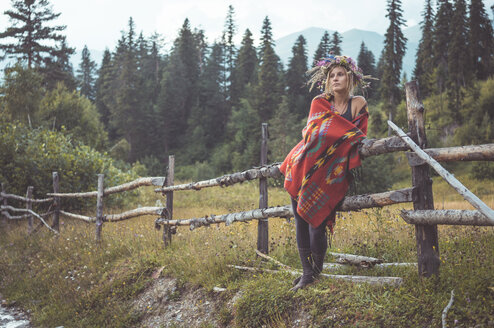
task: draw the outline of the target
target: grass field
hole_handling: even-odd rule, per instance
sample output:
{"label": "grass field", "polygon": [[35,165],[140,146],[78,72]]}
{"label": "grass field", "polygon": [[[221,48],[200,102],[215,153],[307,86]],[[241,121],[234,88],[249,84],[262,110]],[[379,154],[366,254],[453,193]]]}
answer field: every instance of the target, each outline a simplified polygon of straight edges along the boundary
{"label": "grass field", "polygon": [[[31,312],[34,324],[43,327],[131,327],[137,325],[145,314],[131,310],[132,300],[151,283],[151,275],[157,268],[164,267],[162,275],[177,278],[180,283],[210,291],[216,286],[228,289],[223,301],[242,291],[232,311],[219,310],[217,314],[221,325],[240,327],[290,327],[294,312],[303,311],[310,317],[310,326],[318,327],[441,327],[441,312],[449,301],[451,289],[455,290],[455,300],[447,318],[449,327],[494,327],[494,231],[492,227],[439,226],[439,243],[441,267],[439,276],[426,279],[418,277],[416,268],[356,269],[343,269],[335,273],[404,277],[404,284],[398,287],[380,287],[323,279],[307,289],[294,293],[290,291],[292,277],[288,274],[246,273],[229,268],[227,264],[276,268],[271,264],[261,262],[255,255],[257,228],[256,222],[205,227],[190,231],[185,227],[179,227],[170,247],[164,248],[161,239],[161,232],[154,229],[154,217],[142,217],[137,219],[104,225],[101,244],[94,243],[94,225],[63,219],[60,236],[56,237],[46,230],[28,238],[25,223],[11,224],[0,235],[0,291],[5,298]],[[411,208],[411,203],[338,215],[331,251],[379,257],[388,262],[416,262],[414,227],[406,224],[398,215],[400,208]],[[174,218],[188,218],[253,209],[258,205],[258,190],[257,181],[224,188],[211,188],[200,191],[178,192],[174,194]],[[295,268],[300,268],[296,246],[294,223],[275,218],[269,220],[270,256]],[[471,209],[469,205],[439,178],[434,178],[435,208]],[[494,207],[494,181],[478,183],[474,180],[461,180],[490,206]],[[270,206],[289,204],[289,198],[282,189],[270,188],[269,201]],[[162,198],[150,189],[141,191],[138,205],[153,206]],[[129,209],[137,204],[128,204]],[[122,209],[111,209],[116,213]]]}

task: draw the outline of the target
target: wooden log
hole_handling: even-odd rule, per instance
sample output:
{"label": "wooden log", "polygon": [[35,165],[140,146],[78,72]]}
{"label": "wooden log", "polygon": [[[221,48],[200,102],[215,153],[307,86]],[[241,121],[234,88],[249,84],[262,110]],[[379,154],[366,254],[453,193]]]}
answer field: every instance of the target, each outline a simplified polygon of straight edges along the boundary
{"label": "wooden log", "polygon": [[95,238],[97,242],[101,242],[101,234],[103,222],[103,211],[104,203],[103,205],[104,189],[104,174],[98,174],[98,186],[97,205],[96,209],[95,234]]}
{"label": "wooden log", "polygon": [[[364,266],[361,268],[377,268],[382,269],[390,267],[408,267],[412,266],[416,267],[418,263],[409,263],[405,262],[401,263],[397,262],[399,263],[377,263],[371,266]],[[335,270],[339,269],[348,268],[349,266],[348,264],[332,263],[324,263],[323,265],[323,269],[330,270]]]}
{"label": "wooden log", "polygon": [[[162,186],[165,178],[163,177],[143,177],[127,183],[120,185],[108,188],[104,190],[104,196],[125,191],[129,191],[138,188],[142,186]],[[92,192],[68,193],[48,193],[47,196],[53,196],[69,198],[84,198],[97,197],[99,191],[90,191]]]}
{"label": "wooden log", "polygon": [[380,263],[384,263],[382,259],[357,255],[329,252],[330,255],[336,258],[335,261],[340,264],[347,264],[354,265],[362,267],[371,267],[376,264]]}
{"label": "wooden log", "polygon": [[[287,205],[283,206],[272,207],[261,210],[257,209],[246,211],[226,214],[217,216],[213,215],[198,218],[171,220],[164,218],[159,218],[155,223],[159,225],[182,226],[189,226],[191,230],[203,226],[208,226],[214,223],[224,223],[228,225],[234,222],[247,221],[257,219],[273,217],[279,217],[286,218],[293,217],[292,205]],[[367,208],[380,207],[395,204],[408,202],[412,202],[412,188],[398,190],[375,194],[351,196],[345,198],[341,206],[338,211],[354,211]]]}
{"label": "wooden log", "polygon": [[[385,277],[363,276],[342,275],[338,275],[322,273],[318,276],[325,277],[337,280],[342,280],[349,281],[355,283],[367,283],[373,285],[387,285],[398,286],[403,283],[403,279],[399,277]],[[242,266],[232,265],[226,265],[229,267],[245,271],[262,272],[274,273],[285,272],[289,273],[294,276],[300,276],[302,272],[294,270],[275,270],[259,268]]]}
{"label": "wooden log", "polygon": [[369,208],[381,207],[401,203],[412,202],[413,188],[405,188],[403,189],[390,191],[381,193],[350,196],[344,198],[343,202],[337,210],[340,211],[354,211]]}
{"label": "wooden log", "polygon": [[[262,219],[258,220],[258,231],[257,248],[261,253],[268,254],[269,250],[269,242],[268,225],[268,221],[266,217]],[[261,167],[267,164],[267,158],[268,148],[267,144],[268,140],[268,123],[262,123],[262,137],[261,144],[260,163]],[[268,193],[267,178],[262,176],[259,180],[259,190],[260,194],[259,199],[259,208],[263,209],[268,207]]]}
{"label": "wooden log", "polygon": [[136,217],[148,215],[158,215],[162,216],[167,209],[163,207],[142,207],[128,211],[118,214],[113,214],[105,215],[103,221],[106,222],[116,222],[130,219]]}
{"label": "wooden log", "polygon": [[494,226],[494,222],[478,211],[470,210],[422,210],[412,211],[402,210],[400,215],[407,223],[411,224],[434,225],[460,225],[483,226]]}
{"label": "wooden log", "polygon": [[[438,234],[436,225],[415,225],[415,230],[417,249],[419,275],[427,277],[439,273],[440,260],[439,259]],[[407,109],[408,129],[411,139],[415,142],[422,148],[426,148],[427,144],[423,114],[424,108],[420,100],[418,88],[416,81],[412,81],[405,84]],[[429,173],[429,167],[426,165],[412,166],[412,185],[415,189],[414,199],[413,200],[414,210],[419,210],[434,209],[433,195],[432,190],[432,180]]]}
{"label": "wooden log", "polygon": [[[33,196],[33,186],[28,186],[26,194],[26,200],[27,198],[26,205],[26,209],[28,210],[32,210],[32,203],[30,200]],[[33,216],[29,214],[28,221],[28,234],[31,234],[33,230],[33,226],[34,220]]]}
{"label": "wooden log", "polygon": [[[53,202],[53,206],[54,212],[52,218],[52,227],[57,231],[59,231],[59,222],[60,202],[60,197],[56,196],[55,195]],[[53,183],[53,187],[54,193],[58,193],[59,191],[59,176],[58,172],[54,172],[52,173]]]}
{"label": "wooden log", "polygon": [[400,151],[407,150],[409,149],[405,142],[404,142],[398,137],[394,136],[381,139],[364,139],[359,146],[359,153],[363,158],[388,153]]}
{"label": "wooden log", "polygon": [[477,196],[471,192],[460,182],[451,174],[442,167],[439,163],[429,156],[413,142],[410,138],[405,135],[402,130],[397,127],[394,123],[388,121],[388,123],[392,129],[396,131],[403,140],[408,143],[413,150],[420,157],[428,164],[456,190],[466,200],[473,206],[476,208],[490,220],[494,223],[494,211],[489,207],[481,200]]}
{"label": "wooden log", "polygon": [[218,223],[225,223],[227,226],[235,222],[243,222],[252,220],[265,219],[271,217],[292,217],[291,206],[281,206],[262,209],[256,209],[248,211],[227,214],[216,216],[214,215],[197,218],[174,220],[168,220],[164,218],[160,218],[156,220],[156,224],[162,225],[179,226],[189,226],[191,230],[203,226],[207,226]]}
{"label": "wooden log", "polygon": [[258,250],[256,250],[256,254],[261,257],[265,259],[274,263],[284,269],[286,269],[291,270],[292,268],[290,266],[286,265],[279,261]]}
{"label": "wooden log", "polygon": [[[475,145],[441,148],[436,148],[422,149],[425,153],[439,162],[464,161],[494,161],[494,144],[486,144],[482,145]],[[410,167],[411,166],[416,166],[425,164],[427,162],[413,152],[408,152],[406,153]]]}
{"label": "wooden log", "polygon": [[[16,195],[4,193],[2,193],[4,192],[0,193],[0,197],[4,197],[8,199],[12,199],[24,202],[26,202],[29,200],[25,197],[24,197]],[[30,201],[33,203],[39,203],[52,202],[53,200],[53,198],[48,198],[44,199],[31,199]]]}
{"label": "wooden log", "polygon": [[60,213],[62,215],[70,218],[84,221],[88,223],[91,223],[96,222],[96,218],[94,217],[90,217],[72,213],[64,211],[61,210]]}
{"label": "wooden log", "polygon": [[[0,210],[3,207],[7,216],[8,220],[18,220],[29,219],[32,215],[28,213],[28,214],[21,215],[15,216],[10,215],[7,210],[9,208],[7,207],[4,208],[2,204],[2,206],[0,206]],[[41,214],[38,215],[42,217],[43,218],[45,218],[53,214],[53,211],[52,211]],[[42,226],[42,223],[41,224]]]}
{"label": "wooden log", "polygon": [[279,163],[273,163],[275,164],[267,165],[262,167],[250,169],[245,171],[230,174],[208,180],[178,185],[155,189],[155,192],[180,191],[183,190],[199,190],[205,188],[217,186],[223,187],[232,185],[234,184],[257,179],[264,177],[279,177],[282,175],[279,169]]}
{"label": "wooden log", "polygon": [[42,217],[33,211],[32,210],[24,209],[20,209],[12,207],[13,206],[2,206],[2,210],[4,209],[9,210],[15,212],[24,212],[29,214],[32,215],[40,220],[48,229],[56,234],[59,232],[51,228]]}

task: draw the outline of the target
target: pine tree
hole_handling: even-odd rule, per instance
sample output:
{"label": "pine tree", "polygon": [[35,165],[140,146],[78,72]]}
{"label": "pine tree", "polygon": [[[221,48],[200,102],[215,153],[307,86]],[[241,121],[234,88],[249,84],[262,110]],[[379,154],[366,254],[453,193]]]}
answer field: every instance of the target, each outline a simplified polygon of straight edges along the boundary
{"label": "pine tree", "polygon": [[160,116],[162,123],[162,127],[159,131],[164,131],[163,146],[167,154],[181,146],[186,142],[185,137],[188,126],[188,122],[192,108],[197,105],[197,96],[198,81],[200,74],[202,61],[200,47],[197,41],[197,36],[191,30],[189,20],[185,19],[168,60],[161,83],[161,90],[158,101],[157,112]]}
{"label": "pine tree", "polygon": [[[376,75],[375,70],[375,58],[373,53],[368,49],[363,41],[362,41],[357,59],[358,66],[361,68],[364,74],[374,76]],[[374,81],[370,88],[366,90],[365,97],[372,98],[375,93],[374,88]]]}
{"label": "pine tree", "polygon": [[73,68],[69,57],[75,52],[75,49],[68,46],[64,36],[59,46],[55,46],[50,52],[50,57],[43,58],[44,65],[39,68],[44,77],[44,83],[47,89],[50,90],[54,89],[61,81],[68,89],[72,91],[76,89],[77,83],[73,73]]}
{"label": "pine tree", "polygon": [[[469,8],[469,39],[468,43],[471,51],[471,61],[476,78],[482,80],[487,78],[494,73],[494,34],[491,20],[489,18],[485,10],[483,1],[479,0],[471,0]],[[494,4],[491,8],[494,14]]]}
{"label": "pine tree", "polygon": [[342,42],[342,36],[336,31],[335,31],[332,36],[332,38],[329,50],[331,52],[335,55],[341,55],[342,51],[340,45]]}
{"label": "pine tree", "polygon": [[240,98],[244,97],[245,89],[248,84],[255,84],[257,80],[258,59],[256,54],[256,50],[253,45],[252,34],[249,29],[246,29],[235,62],[234,68],[232,73],[231,101],[234,107],[237,105]]}
{"label": "pine tree", "polygon": [[230,76],[234,66],[235,57],[236,51],[235,45],[233,39],[237,31],[237,27],[234,20],[234,14],[235,14],[233,6],[229,5],[228,9],[227,18],[226,16],[224,35],[225,35],[225,47],[226,69],[229,76]]}
{"label": "pine tree", "polygon": [[468,32],[466,6],[465,0],[455,0],[453,15],[451,22],[452,32],[452,37],[448,49],[448,76],[447,81],[450,109],[452,109],[456,119],[460,118],[460,113],[459,113],[461,102],[463,97],[463,93],[462,89],[471,81],[471,71],[468,40]]}
{"label": "pine tree", "polygon": [[188,162],[193,163],[199,161],[204,161],[209,159],[211,150],[223,139],[226,125],[229,117],[229,109],[226,98],[221,91],[222,76],[224,69],[224,49],[221,44],[215,43],[212,47],[211,53],[208,59],[204,70],[199,79],[199,84],[197,89],[198,95],[198,100],[192,111],[188,121],[187,146]]}
{"label": "pine tree", "polygon": [[261,41],[258,52],[258,57],[261,62],[262,62],[266,48],[269,47],[273,48],[274,46],[274,42],[272,34],[272,30],[271,23],[267,15],[263,21],[263,23],[261,31]]}
{"label": "pine tree", "polygon": [[79,83],[79,90],[82,95],[93,101],[94,101],[95,97],[95,92],[94,87],[95,79],[94,75],[96,71],[96,64],[90,57],[90,53],[87,47],[88,46],[84,46],[81,56],[81,62],[79,66],[77,78]]}
{"label": "pine tree", "polygon": [[316,62],[318,61],[329,54],[331,44],[328,31],[325,31],[317,48],[314,54],[313,61]]}
{"label": "pine tree", "polygon": [[272,116],[278,106],[282,92],[281,85],[281,81],[280,60],[274,50],[274,41],[272,38],[270,21],[266,16],[261,32],[261,51],[262,57],[260,57],[261,63],[258,76],[258,84],[255,89],[256,108],[258,112],[262,122],[267,122]]}
{"label": "pine tree", "polygon": [[438,94],[444,92],[446,88],[446,82],[448,78],[448,50],[451,37],[451,31],[452,29],[450,24],[453,14],[453,9],[449,0],[438,0],[438,7],[434,27],[434,42],[433,46],[434,56],[434,70],[435,90]]}
{"label": "pine tree", "polygon": [[385,35],[384,47],[382,56],[383,60],[383,69],[381,85],[381,96],[384,102],[383,108],[388,113],[390,121],[393,119],[396,107],[399,102],[400,93],[399,86],[400,81],[403,57],[405,53],[407,40],[401,30],[401,26],[405,24],[402,17],[401,0],[388,0],[387,16],[390,21],[390,24]]}
{"label": "pine tree", "polygon": [[434,30],[434,15],[431,3],[431,0],[426,0],[425,8],[423,14],[423,20],[421,23],[422,36],[417,51],[415,68],[413,74],[418,83],[421,95],[424,98],[430,95],[433,89],[433,84],[432,75],[434,68],[433,56]]}
{"label": "pine tree", "polygon": [[98,77],[95,84],[95,101],[96,107],[100,115],[102,123],[104,124],[107,131],[109,131],[109,136],[112,141],[114,137],[114,133],[110,133],[110,110],[112,98],[112,84],[113,80],[112,73],[113,69],[112,64],[112,60],[110,50],[106,49],[103,55],[103,59],[98,72]]}
{"label": "pine tree", "polygon": [[307,83],[307,78],[306,73],[308,69],[307,65],[306,40],[302,35],[300,35],[292,48],[292,56],[289,61],[288,68],[285,76],[287,95],[287,99],[291,112],[295,114],[299,118],[306,116],[310,103],[310,97],[306,83]]}
{"label": "pine tree", "polygon": [[[13,57],[18,57],[23,60],[27,60],[27,65],[30,69],[35,65],[40,65],[46,57],[51,55],[57,48],[52,44],[64,41],[64,36],[58,33],[67,27],[62,25],[54,26],[47,25],[60,16],[60,13],[54,13],[48,0],[12,0],[12,9],[5,11],[4,14],[7,15],[12,23],[5,31],[0,33],[0,39],[7,39],[7,43],[0,44],[0,49],[4,51],[6,56]],[[9,42],[11,38],[18,42]]]}
{"label": "pine tree", "polygon": [[130,145],[130,151],[128,159],[131,163],[138,158],[139,147],[137,125],[141,111],[138,92],[139,88],[139,82],[137,62],[137,46],[135,30],[135,26],[132,18],[129,18],[127,34],[123,35],[116,56],[117,62],[115,75],[116,79],[114,88],[115,102],[111,109],[110,124],[119,134],[125,138]]}

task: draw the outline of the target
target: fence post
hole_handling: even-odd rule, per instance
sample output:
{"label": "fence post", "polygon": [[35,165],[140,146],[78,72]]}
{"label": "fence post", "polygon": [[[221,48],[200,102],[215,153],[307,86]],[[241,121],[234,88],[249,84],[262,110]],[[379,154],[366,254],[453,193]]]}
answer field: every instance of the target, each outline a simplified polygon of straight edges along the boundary
{"label": "fence post", "polygon": [[104,174],[98,174],[98,180],[97,197],[96,218],[96,227],[95,234],[96,240],[98,243],[101,239],[101,234],[103,222],[103,207],[104,185]]}
{"label": "fence post", "polygon": [[[1,218],[2,226],[4,226],[8,224],[8,218],[6,214],[6,210],[2,210],[1,213]],[[0,195],[1,204],[4,206],[8,206],[7,199],[7,198]],[[6,194],[6,190],[5,185],[4,183],[1,183],[1,192],[5,194]]]}
{"label": "fence post", "polygon": [[[268,219],[258,219],[258,233],[257,248],[261,253],[267,254],[269,250],[268,247],[269,240],[268,231]],[[262,123],[262,139],[261,144],[260,165],[263,166],[267,164],[267,155],[268,149],[267,145],[268,139],[268,123]],[[260,196],[259,201],[259,208],[268,208],[268,200],[267,177],[261,177],[259,181]]]}
{"label": "fence post", "polygon": [[[59,227],[60,197],[54,195],[53,200],[53,204],[54,210],[52,218],[52,228],[58,232],[59,232]],[[53,183],[53,187],[54,193],[59,193],[59,176],[58,172],[52,172]]]}
{"label": "fence post", "polygon": [[[168,162],[168,166],[165,185],[168,186],[172,186],[174,183],[174,155],[169,155]],[[165,193],[166,199],[166,203],[167,219],[172,221],[173,217],[173,191],[168,191]],[[172,239],[172,231],[170,225],[165,225],[163,232],[163,241],[165,246],[171,245]]]}
{"label": "fence post", "polygon": [[[415,225],[415,230],[417,247],[418,265],[418,273],[422,276],[428,277],[434,274],[438,274],[440,262],[439,258],[438,237],[437,225]],[[416,81],[412,81],[405,84],[407,106],[408,128],[411,139],[422,148],[425,148],[427,143],[423,114],[424,108],[419,98],[418,85]],[[434,209],[433,195],[432,190],[432,180],[430,176],[428,163],[417,166],[412,166],[412,184],[414,188],[413,199],[414,210]]]}
{"label": "fence post", "polygon": [[[33,186],[28,186],[26,194],[27,201],[26,202],[26,209],[28,210],[32,210],[32,203],[31,199],[33,198]],[[33,220],[34,222],[33,214],[32,216],[29,212],[28,215],[28,234],[31,234],[33,231]]]}

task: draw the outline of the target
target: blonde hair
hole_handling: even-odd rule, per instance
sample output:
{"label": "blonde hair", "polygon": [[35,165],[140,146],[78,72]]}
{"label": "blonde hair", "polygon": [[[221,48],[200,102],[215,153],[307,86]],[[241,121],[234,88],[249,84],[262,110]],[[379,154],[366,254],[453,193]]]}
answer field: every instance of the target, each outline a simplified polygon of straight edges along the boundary
{"label": "blonde hair", "polygon": [[349,95],[353,95],[354,88],[355,86],[354,82],[354,78],[352,72],[344,66],[340,65],[332,65],[326,76],[326,80],[324,86],[324,93],[328,95],[334,96],[334,93],[331,87],[330,80],[329,75],[330,77],[331,72],[337,67],[341,67],[346,71],[347,77],[347,84],[346,89]]}

